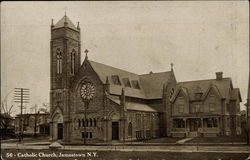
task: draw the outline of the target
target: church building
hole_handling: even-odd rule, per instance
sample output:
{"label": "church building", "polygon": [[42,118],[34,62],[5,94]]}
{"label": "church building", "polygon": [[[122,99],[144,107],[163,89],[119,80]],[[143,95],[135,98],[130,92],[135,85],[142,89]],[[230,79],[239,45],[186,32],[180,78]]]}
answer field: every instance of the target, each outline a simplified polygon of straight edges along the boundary
{"label": "church building", "polygon": [[[186,137],[193,136],[209,136],[230,135],[238,132],[236,121],[238,116],[238,108],[241,100],[239,90],[233,88],[232,83],[230,79],[220,79],[205,81],[177,82],[174,73],[172,63],[169,71],[159,73],[137,74],[93,61],[89,59],[87,55],[88,51],[85,49],[85,58],[81,65],[81,45],[80,36],[81,32],[79,22],[76,27],[66,15],[55,24],[52,22],[51,26],[50,59],[51,76],[50,103],[50,137],[52,141],[58,140],[67,143],[96,143],[101,142],[108,143],[114,141],[125,141],[147,139],[168,136]],[[207,113],[207,106],[211,107]],[[233,120],[228,121],[228,117]],[[233,121],[234,126],[231,126]]]}
{"label": "church building", "polygon": [[169,111],[169,97],[172,92],[173,88],[176,84],[176,81],[172,67],[170,71],[159,73],[152,73],[140,75],[119,69],[93,61],[88,59],[87,52],[84,60],[82,64],[80,55],[81,49],[79,22],[76,27],[66,15],[54,25],[52,21],[51,30],[51,90],[50,94],[51,108],[51,140],[61,140],[65,142],[80,142],[85,143],[92,142],[109,142],[113,140],[124,141],[146,139],[170,135],[170,131],[167,127],[170,120]]}

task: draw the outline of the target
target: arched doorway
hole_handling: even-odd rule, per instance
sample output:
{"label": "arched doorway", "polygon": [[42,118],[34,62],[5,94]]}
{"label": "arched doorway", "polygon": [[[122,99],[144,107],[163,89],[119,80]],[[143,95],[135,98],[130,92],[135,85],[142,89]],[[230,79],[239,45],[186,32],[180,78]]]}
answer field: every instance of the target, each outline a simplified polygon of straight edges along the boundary
{"label": "arched doorway", "polygon": [[119,140],[120,135],[119,131],[120,131],[119,115],[117,113],[113,112],[113,114],[111,116],[111,120],[112,134],[112,140]]}
{"label": "arched doorway", "polygon": [[52,130],[53,134],[52,132],[53,136],[53,140],[62,140],[63,138],[63,127],[64,129],[63,122],[63,118],[62,114],[61,114],[57,112],[58,113],[54,114],[52,121],[53,121],[53,132]]}

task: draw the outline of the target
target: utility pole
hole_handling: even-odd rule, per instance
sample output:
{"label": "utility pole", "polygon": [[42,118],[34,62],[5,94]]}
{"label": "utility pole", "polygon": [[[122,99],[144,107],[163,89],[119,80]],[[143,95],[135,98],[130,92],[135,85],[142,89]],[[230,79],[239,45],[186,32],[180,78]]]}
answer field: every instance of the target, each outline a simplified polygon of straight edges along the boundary
{"label": "utility pole", "polygon": [[37,105],[35,104],[34,108],[35,112],[34,117],[35,115],[35,119],[34,130],[34,138],[36,136],[37,124],[37,113],[38,115],[37,110]]}
{"label": "utility pole", "polygon": [[[249,69],[248,79],[249,80],[248,85],[247,101],[246,106],[246,113],[247,111],[246,116],[246,124],[247,124],[246,128],[247,144],[250,145],[250,71]],[[250,52],[249,54],[249,62],[250,60]],[[249,64],[249,68],[250,68],[250,62]]]}
{"label": "utility pole", "polygon": [[22,119],[23,111],[23,107],[24,109],[23,104],[25,103],[29,103],[29,89],[23,88],[15,88],[14,95],[14,102],[19,103],[20,103],[20,111],[21,109],[20,113],[19,128],[19,141],[20,143],[23,138],[23,117]]}

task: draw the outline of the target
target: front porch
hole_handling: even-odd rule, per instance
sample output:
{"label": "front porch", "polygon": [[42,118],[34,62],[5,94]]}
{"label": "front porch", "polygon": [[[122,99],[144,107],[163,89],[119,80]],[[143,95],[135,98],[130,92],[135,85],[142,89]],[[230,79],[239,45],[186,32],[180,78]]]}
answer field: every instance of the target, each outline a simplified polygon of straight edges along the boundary
{"label": "front porch", "polygon": [[173,118],[172,121],[172,127],[171,131],[172,137],[215,137],[219,136],[221,131],[220,128],[220,117],[204,117],[200,118],[196,117],[193,117],[189,118]]}

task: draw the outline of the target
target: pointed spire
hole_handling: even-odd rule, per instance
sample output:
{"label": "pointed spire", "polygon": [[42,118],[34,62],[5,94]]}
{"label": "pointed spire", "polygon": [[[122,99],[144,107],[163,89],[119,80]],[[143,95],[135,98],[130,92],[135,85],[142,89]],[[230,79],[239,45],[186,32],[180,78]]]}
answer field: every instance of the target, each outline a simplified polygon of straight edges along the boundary
{"label": "pointed spire", "polygon": [[66,13],[67,7],[64,8],[65,16],[66,18]]}
{"label": "pointed spire", "polygon": [[106,78],[106,84],[109,85],[110,83],[109,82],[108,75]]}
{"label": "pointed spire", "polygon": [[171,61],[171,70],[173,73],[173,65],[174,65]]}
{"label": "pointed spire", "polygon": [[54,22],[52,18],[51,21],[51,27],[54,27]]}
{"label": "pointed spire", "polygon": [[65,14],[64,19],[64,26],[68,26],[67,18]]}
{"label": "pointed spire", "polygon": [[79,31],[80,27],[79,22],[77,22],[77,28]]}
{"label": "pointed spire", "polygon": [[126,96],[124,94],[124,88],[122,88],[121,95],[122,97]]}
{"label": "pointed spire", "polygon": [[85,60],[88,60],[88,52],[89,52],[86,48],[84,52],[85,52]]}

